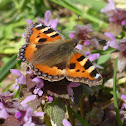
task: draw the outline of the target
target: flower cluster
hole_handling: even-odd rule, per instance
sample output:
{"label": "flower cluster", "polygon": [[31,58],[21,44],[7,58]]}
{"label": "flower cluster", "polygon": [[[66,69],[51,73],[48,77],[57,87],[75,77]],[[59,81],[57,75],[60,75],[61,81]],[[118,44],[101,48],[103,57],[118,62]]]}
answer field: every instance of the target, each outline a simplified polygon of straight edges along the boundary
{"label": "flower cluster", "polygon": [[8,92],[4,92],[6,93],[0,93],[0,120],[3,119],[4,119],[4,123],[6,126],[18,124],[16,125],[21,126],[19,125],[28,126],[35,126],[35,122],[33,120],[34,117],[43,117],[44,113],[45,112],[34,112],[32,108],[29,107],[27,103],[30,102],[30,101],[35,99],[37,97],[34,95],[30,96],[25,98],[21,103],[15,99],[11,99],[14,95],[15,94]]}
{"label": "flower cluster", "polygon": [[[106,7],[102,9],[101,12],[107,14],[107,15],[109,18],[110,23],[108,32],[103,33],[109,38],[109,40],[106,44],[103,49],[104,51],[108,49],[108,47],[115,48],[117,51],[118,49],[119,54],[118,59],[118,68],[119,72],[121,72],[125,69],[126,63],[126,39],[124,39],[124,38],[117,41],[116,38],[116,36],[120,34],[122,32],[122,28],[121,29],[120,31],[120,27],[125,27],[124,26],[126,25],[126,10],[120,9],[121,8],[116,8],[115,4],[113,0],[108,0],[109,3],[105,6]],[[110,29],[111,27],[111,31]]]}
{"label": "flower cluster", "polygon": [[109,3],[105,6],[106,7],[102,9],[101,12],[107,14],[108,18],[109,16],[109,21],[112,23],[121,24],[119,25],[125,26],[126,24],[126,10],[120,9],[121,8],[116,8],[115,4],[113,0],[108,0]]}

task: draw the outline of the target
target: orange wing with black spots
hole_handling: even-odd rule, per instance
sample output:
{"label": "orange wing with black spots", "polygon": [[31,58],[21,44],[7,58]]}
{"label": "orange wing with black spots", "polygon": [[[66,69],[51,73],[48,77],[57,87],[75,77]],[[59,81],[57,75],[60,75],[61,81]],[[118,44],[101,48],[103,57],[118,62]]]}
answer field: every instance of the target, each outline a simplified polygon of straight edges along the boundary
{"label": "orange wing with black spots", "polygon": [[29,27],[27,29],[26,42],[19,50],[18,59],[20,59],[24,62],[26,62],[35,73],[37,76],[46,80],[53,81],[58,81],[64,78],[65,77],[70,81],[77,82],[81,82],[89,85],[90,86],[95,85],[102,84],[102,78],[100,74],[92,64],[83,54],[83,53],[75,48],[76,42],[77,41],[70,40],[66,40],[56,31],[49,27],[42,24],[36,23],[31,23]]}
{"label": "orange wing with black spots", "polygon": [[27,34],[25,38],[26,38],[26,42],[28,43],[37,44],[43,44],[45,42],[51,42],[56,41],[60,39],[62,39],[59,33],[59,32],[56,31],[49,27],[42,24],[36,23],[31,23],[30,25],[26,30],[26,34]]}
{"label": "orange wing with black spots", "polygon": [[53,81],[58,81],[64,78],[65,76],[65,68],[63,69],[61,69],[56,66],[48,67],[50,66],[39,64],[32,64],[31,68],[32,66],[32,71],[33,69],[38,76],[39,77],[40,77],[46,80]]}
{"label": "orange wing with black spots", "polygon": [[56,31],[49,27],[39,23],[32,23],[27,27],[26,31],[26,35],[25,40],[26,38],[26,44],[22,46],[19,50],[18,59],[22,59],[23,61],[28,63],[34,60],[34,53],[39,49],[37,48],[42,47],[39,45],[46,44],[48,41],[48,43],[52,42],[51,43],[55,42],[55,43],[59,41],[57,40],[61,40],[63,39],[63,35],[61,38],[61,34],[60,36],[59,32]]}
{"label": "orange wing with black spots", "polygon": [[75,82],[80,82],[88,84],[90,86],[102,84],[102,78],[100,74],[96,69],[94,65],[92,65],[92,64],[89,60],[88,58],[87,58],[81,53],[79,51],[75,49],[76,50],[71,57],[70,61],[67,65],[66,72],[66,76],[68,80]]}

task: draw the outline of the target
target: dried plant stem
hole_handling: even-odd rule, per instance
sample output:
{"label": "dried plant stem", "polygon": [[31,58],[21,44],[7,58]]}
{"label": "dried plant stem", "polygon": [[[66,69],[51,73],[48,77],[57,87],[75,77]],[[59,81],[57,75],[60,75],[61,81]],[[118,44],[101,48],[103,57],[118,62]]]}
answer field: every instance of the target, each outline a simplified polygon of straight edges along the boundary
{"label": "dried plant stem", "polygon": [[83,97],[81,97],[80,102],[80,113],[82,118],[84,118],[84,111],[83,100],[84,100]]}

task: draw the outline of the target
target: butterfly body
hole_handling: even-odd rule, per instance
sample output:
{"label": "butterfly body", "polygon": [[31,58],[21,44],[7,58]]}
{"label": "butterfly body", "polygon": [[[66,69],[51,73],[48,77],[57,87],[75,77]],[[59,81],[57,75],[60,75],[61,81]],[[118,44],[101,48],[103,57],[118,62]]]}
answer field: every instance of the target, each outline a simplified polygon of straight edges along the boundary
{"label": "butterfly body", "polygon": [[68,80],[76,82],[80,82],[85,83],[90,85],[97,85],[102,83],[102,78],[98,71],[96,69],[89,60],[89,59],[85,57],[83,53],[79,50],[75,48],[77,41],[68,39],[69,40],[66,39],[58,32],[45,25],[36,23],[32,23],[27,29],[26,42],[19,50],[19,52],[18,59],[22,59],[23,61],[28,63],[28,64],[35,73],[40,77],[46,80],[53,81],[57,81],[61,80],[66,77]]}

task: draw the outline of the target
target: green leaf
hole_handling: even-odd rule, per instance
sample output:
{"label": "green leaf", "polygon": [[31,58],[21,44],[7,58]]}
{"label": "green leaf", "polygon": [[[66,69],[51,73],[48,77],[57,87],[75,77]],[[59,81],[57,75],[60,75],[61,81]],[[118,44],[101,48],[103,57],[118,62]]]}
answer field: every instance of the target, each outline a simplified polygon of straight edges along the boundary
{"label": "green leaf", "polygon": [[94,91],[92,90],[93,89],[86,85],[83,85],[83,92],[84,96],[87,96],[95,94],[94,93]]}
{"label": "green leaf", "polygon": [[83,126],[90,126],[87,121],[83,119],[80,115],[75,112],[72,108],[68,107],[68,108],[74,115],[80,122],[82,125]]}
{"label": "green leaf", "polygon": [[108,60],[110,59],[110,54],[107,54],[100,56],[97,62],[98,65],[103,64]]}
{"label": "green leaf", "polygon": [[1,68],[0,69],[0,80],[1,82],[4,78],[5,77],[9,74],[11,68],[12,68],[16,65],[16,61],[17,55],[16,53],[15,55],[13,55],[11,59]]}
{"label": "green leaf", "polygon": [[118,126],[122,126],[122,124],[119,111],[117,99],[116,86],[116,75],[117,69],[118,57],[115,61],[115,66],[113,78],[113,92],[114,102],[114,106],[116,114],[118,125]]}
{"label": "green leaf", "polygon": [[54,99],[52,103],[47,103],[44,108],[44,109],[47,114],[48,116],[49,114],[50,119],[55,123],[53,124],[57,124],[57,126],[62,126],[62,120],[64,119],[65,115],[65,111],[66,111],[64,102],[60,99],[55,99],[55,101]]}
{"label": "green leaf", "polygon": [[77,14],[81,14],[81,10],[74,5],[72,1],[66,0],[50,0],[57,4],[72,11]]}
{"label": "green leaf", "polygon": [[100,11],[101,9],[105,7],[106,3],[104,1],[98,0],[69,0],[73,3],[74,2],[75,3],[83,5],[88,6],[91,8],[95,9],[96,11]]}

